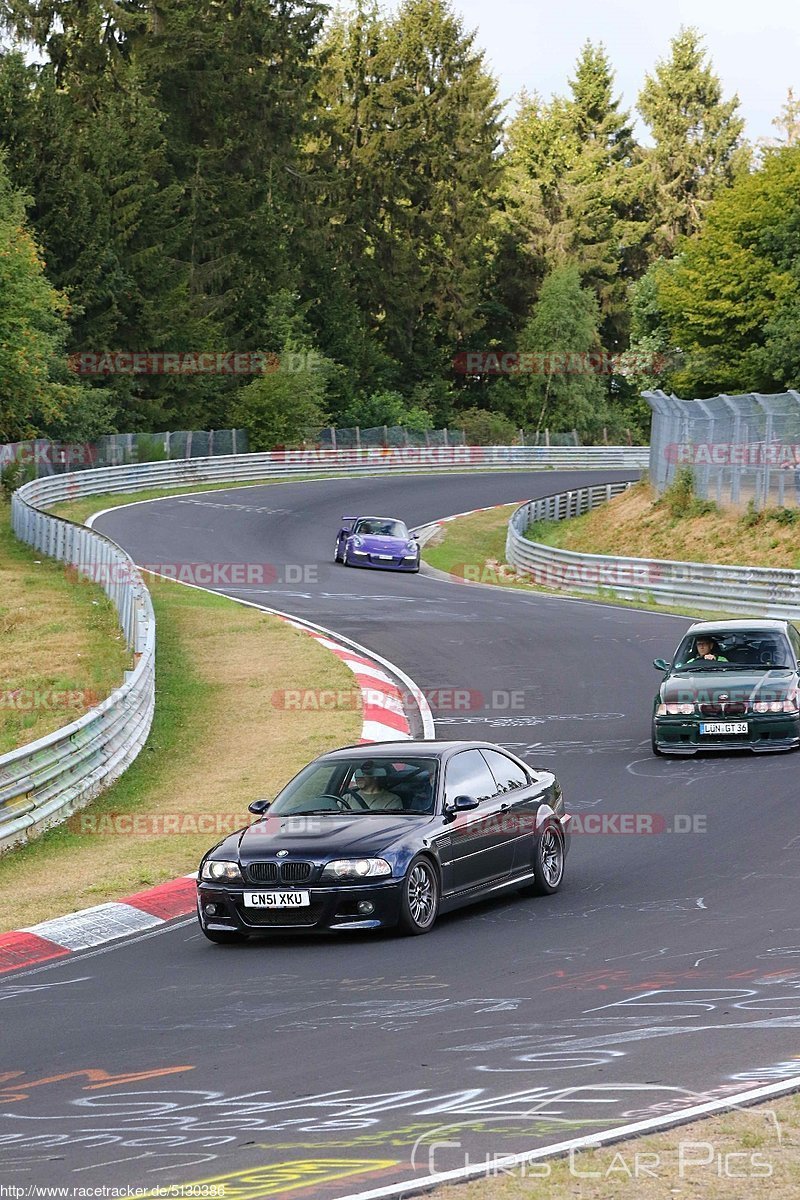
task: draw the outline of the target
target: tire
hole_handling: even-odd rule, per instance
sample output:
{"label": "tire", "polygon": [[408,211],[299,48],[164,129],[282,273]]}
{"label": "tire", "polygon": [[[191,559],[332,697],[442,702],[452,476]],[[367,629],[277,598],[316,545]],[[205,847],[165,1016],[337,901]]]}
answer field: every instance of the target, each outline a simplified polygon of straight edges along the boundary
{"label": "tire", "polygon": [[409,936],[418,936],[428,933],[435,923],[438,914],[440,902],[440,891],[438,874],[430,859],[424,856],[417,856],[410,864],[403,883],[401,905],[401,913],[398,925],[400,933]]}
{"label": "tire", "polygon": [[664,753],[659,747],[657,743],[654,729],[651,735],[651,744],[652,752],[655,756],[659,757],[663,757]]}
{"label": "tire", "polygon": [[338,564],[342,561],[340,553],[340,543],[337,538],[336,547],[335,545],[334,563]]}
{"label": "tire", "polygon": [[564,840],[552,819],[545,827],[535,842],[533,862],[534,881],[529,890],[533,895],[551,895],[557,892],[563,882],[565,863]]}

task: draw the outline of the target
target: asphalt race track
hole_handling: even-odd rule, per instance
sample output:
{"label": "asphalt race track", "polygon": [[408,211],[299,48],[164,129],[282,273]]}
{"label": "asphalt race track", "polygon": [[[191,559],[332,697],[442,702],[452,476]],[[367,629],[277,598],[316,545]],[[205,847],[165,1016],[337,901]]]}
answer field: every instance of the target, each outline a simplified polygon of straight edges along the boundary
{"label": "asphalt race track", "polygon": [[[556,897],[489,902],[441,919],[430,936],[414,939],[350,935],[217,947],[205,942],[192,920],[174,922],[151,934],[6,977],[0,986],[5,1049],[0,1088],[2,1182],[152,1188],[227,1177],[238,1200],[269,1196],[334,1198],[589,1133],[800,1073],[800,915],[798,905],[797,755],[655,760],[649,748],[649,710],[658,679],[650,660],[671,654],[689,619],[547,596],[471,588],[430,577],[350,570],[331,562],[339,514],[376,510],[414,525],[479,506],[526,499],[587,482],[588,473],[470,474],[341,480],[256,487],[169,499],[110,512],[96,523],[145,565],[212,562],[273,564],[274,582],[232,590],[233,595],[317,621],[388,657],[438,700],[437,736],[491,739],[556,772],[584,832],[575,835],[564,888]],[[454,712],[446,689],[470,693],[469,707]],[[592,482],[625,476],[594,472]]]}

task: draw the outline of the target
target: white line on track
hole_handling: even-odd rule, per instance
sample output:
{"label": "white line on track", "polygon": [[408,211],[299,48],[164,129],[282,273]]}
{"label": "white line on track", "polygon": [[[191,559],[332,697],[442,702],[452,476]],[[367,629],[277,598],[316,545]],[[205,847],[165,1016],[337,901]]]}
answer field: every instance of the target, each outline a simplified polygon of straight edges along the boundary
{"label": "white line on track", "polygon": [[755,1104],[800,1090],[800,1075],[776,1084],[767,1085],[717,1100],[701,1103],[665,1116],[655,1117],[514,1155],[500,1156],[495,1162],[452,1170],[393,1185],[351,1194],[339,1200],[399,1200],[429,1192],[448,1183],[461,1183],[476,1179],[487,1178],[500,1171],[504,1173],[544,1159],[562,1157],[578,1150],[600,1147],[638,1136],[682,1125],[707,1116]]}

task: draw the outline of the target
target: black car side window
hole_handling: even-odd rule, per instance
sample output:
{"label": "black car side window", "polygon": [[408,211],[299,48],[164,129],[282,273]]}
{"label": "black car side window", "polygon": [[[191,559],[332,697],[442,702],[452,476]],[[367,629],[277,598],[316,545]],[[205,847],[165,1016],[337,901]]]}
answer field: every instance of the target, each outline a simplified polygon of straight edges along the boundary
{"label": "black car side window", "polygon": [[529,786],[530,780],[524,769],[506,755],[499,751],[486,749],[480,752],[488,764],[500,792],[504,792]]}
{"label": "black car side window", "polygon": [[450,759],[447,765],[445,777],[445,801],[453,801],[457,796],[466,795],[482,801],[496,795],[499,789],[480,751],[475,749],[460,752]]}

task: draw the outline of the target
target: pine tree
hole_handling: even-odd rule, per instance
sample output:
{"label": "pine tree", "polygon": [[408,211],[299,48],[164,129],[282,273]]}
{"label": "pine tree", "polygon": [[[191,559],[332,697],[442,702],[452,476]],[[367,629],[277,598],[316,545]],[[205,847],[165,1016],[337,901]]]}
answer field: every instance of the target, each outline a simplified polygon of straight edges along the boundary
{"label": "pine tree", "polygon": [[655,144],[649,156],[658,188],[659,220],[656,242],[659,251],[670,254],[680,236],[692,234],[700,227],[706,207],[721,188],[730,185],[737,173],[747,165],[748,152],[741,141],[745,122],[737,113],[739,102],[736,96],[723,101],[721,83],[707,59],[700,35],[695,28],[685,28],[672,40],[670,57],[659,62],[653,74],[647,76],[637,107],[650,129]]}
{"label": "pine tree", "polygon": [[531,264],[544,262],[549,268],[571,261],[579,266],[583,282],[594,289],[602,314],[604,343],[614,350],[626,345],[628,333],[627,286],[647,268],[652,197],[642,153],[634,140],[630,115],[620,109],[620,100],[614,97],[614,73],[604,48],[587,41],[579,56],[569,98],[554,97],[549,105],[536,98],[525,100],[509,132],[508,172],[506,178],[506,214],[522,231]]}
{"label": "pine tree", "polygon": [[499,112],[495,86],[470,35],[444,0],[406,0],[393,20],[384,23],[370,4],[359,5],[354,14],[335,23],[327,47],[327,63],[323,83],[330,122],[329,145],[341,187],[334,197],[335,219],[342,238],[342,253],[356,258],[352,286],[387,357],[401,364],[405,385],[444,372],[457,344],[479,327],[486,244],[498,171],[494,156],[499,138]]}

